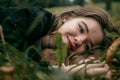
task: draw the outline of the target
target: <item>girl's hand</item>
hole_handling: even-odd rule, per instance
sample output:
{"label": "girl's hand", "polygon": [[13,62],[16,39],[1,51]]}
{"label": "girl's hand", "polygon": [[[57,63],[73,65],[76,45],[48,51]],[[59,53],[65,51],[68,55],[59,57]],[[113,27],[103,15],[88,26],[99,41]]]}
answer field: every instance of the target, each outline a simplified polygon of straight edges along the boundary
{"label": "girl's hand", "polygon": [[85,73],[86,70],[87,75],[92,76],[103,75],[107,75],[107,74],[109,71],[109,66],[104,62],[100,63],[94,63],[96,64],[92,63],[88,64],[84,64],[76,65],[78,64],[74,65],[64,66],[63,69],[64,70],[72,74],[75,74],[79,76]]}
{"label": "girl's hand", "polygon": [[103,63],[92,64],[88,64],[86,67],[86,73],[90,76],[104,75],[108,75],[107,74],[109,71],[109,67],[106,63],[105,65],[105,62],[101,62]]}

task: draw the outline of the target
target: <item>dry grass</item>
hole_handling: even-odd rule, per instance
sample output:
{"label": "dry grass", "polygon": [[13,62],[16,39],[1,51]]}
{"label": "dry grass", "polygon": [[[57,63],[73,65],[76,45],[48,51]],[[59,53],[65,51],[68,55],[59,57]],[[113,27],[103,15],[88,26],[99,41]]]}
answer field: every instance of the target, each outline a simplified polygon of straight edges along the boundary
{"label": "dry grass", "polygon": [[59,15],[61,13],[75,9],[79,8],[81,6],[75,5],[73,6],[64,6],[58,7],[46,8],[46,9],[54,14]]}

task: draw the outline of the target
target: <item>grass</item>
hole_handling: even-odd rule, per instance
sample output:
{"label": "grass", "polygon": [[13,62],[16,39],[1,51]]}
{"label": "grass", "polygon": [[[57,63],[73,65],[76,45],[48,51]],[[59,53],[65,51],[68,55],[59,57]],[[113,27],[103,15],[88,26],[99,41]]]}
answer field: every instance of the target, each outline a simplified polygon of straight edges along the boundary
{"label": "grass", "polygon": [[81,6],[75,5],[71,6],[63,6],[65,7],[62,6],[58,7],[46,8],[46,9],[54,14],[58,15],[63,12],[69,11],[70,10],[79,8]]}
{"label": "grass", "polygon": [[[107,12],[111,14],[109,15],[111,15],[113,20],[115,23],[119,21],[120,21],[120,7],[119,9],[120,2],[113,2],[112,5],[112,10]],[[80,7],[79,5],[75,5],[71,6],[66,6],[62,7],[64,6],[58,7],[46,8],[46,9],[54,14],[59,15],[60,13],[74,9],[76,9]],[[93,4],[95,3],[91,3],[84,6],[90,7],[88,6],[95,7],[99,7],[105,9],[106,6],[105,3],[101,3]]]}

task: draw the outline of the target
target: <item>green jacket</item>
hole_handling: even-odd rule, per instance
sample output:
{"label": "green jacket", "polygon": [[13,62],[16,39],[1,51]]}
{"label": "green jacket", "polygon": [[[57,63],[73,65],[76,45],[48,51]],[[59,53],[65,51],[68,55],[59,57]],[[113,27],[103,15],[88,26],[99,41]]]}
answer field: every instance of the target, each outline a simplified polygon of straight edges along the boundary
{"label": "green jacket", "polygon": [[[0,7],[0,24],[2,25],[4,37],[5,37],[5,41],[13,46],[19,50],[22,51],[26,50],[28,47],[32,45],[38,40],[48,33],[52,28],[54,19],[54,15],[51,13],[41,8],[35,7],[24,8],[12,7],[4,8],[6,7]],[[40,58],[41,57],[37,55],[39,54],[34,53],[34,51],[29,51],[31,52],[27,55],[29,56],[34,60],[38,62],[39,62]],[[2,49],[1,46],[2,48],[1,40],[0,38],[0,49]]]}
{"label": "green jacket", "polygon": [[43,36],[47,34],[50,29],[51,29],[53,24],[54,16],[53,14],[41,8],[36,7],[24,8],[11,7],[7,8],[3,7],[0,7],[0,24],[2,25],[3,31],[5,37],[5,41],[12,45],[21,51],[25,50],[28,46],[32,45]]}

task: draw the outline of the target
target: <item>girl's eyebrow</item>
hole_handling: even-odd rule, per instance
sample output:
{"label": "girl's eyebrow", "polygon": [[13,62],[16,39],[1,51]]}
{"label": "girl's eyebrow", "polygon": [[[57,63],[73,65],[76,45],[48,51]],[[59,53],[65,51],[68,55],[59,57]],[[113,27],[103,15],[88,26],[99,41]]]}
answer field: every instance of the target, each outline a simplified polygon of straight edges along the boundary
{"label": "girl's eyebrow", "polygon": [[89,30],[87,24],[83,21],[80,22],[84,24],[82,25],[84,25],[87,32],[88,34]]}
{"label": "girl's eyebrow", "polygon": [[[88,34],[89,30],[87,24],[83,21],[80,22],[84,24],[82,25],[84,25],[87,32]],[[93,44],[90,40],[89,43],[90,41],[90,46],[93,47]],[[80,24],[79,26],[81,27]]]}

